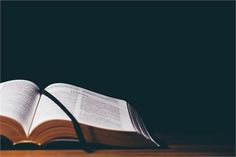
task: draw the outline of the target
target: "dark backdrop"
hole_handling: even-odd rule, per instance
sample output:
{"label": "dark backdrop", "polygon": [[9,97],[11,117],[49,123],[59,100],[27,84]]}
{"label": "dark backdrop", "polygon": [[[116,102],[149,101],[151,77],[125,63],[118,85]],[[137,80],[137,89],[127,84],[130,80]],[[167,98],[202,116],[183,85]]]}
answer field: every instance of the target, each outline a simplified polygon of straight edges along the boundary
{"label": "dark backdrop", "polygon": [[234,2],[2,2],[2,56],[1,65],[2,81],[14,79],[26,79],[34,81],[42,88],[54,82],[62,82],[74,84],[100,93],[127,100],[141,113],[150,128],[155,131],[165,132],[210,133],[221,133],[234,135],[234,59],[235,29]]}

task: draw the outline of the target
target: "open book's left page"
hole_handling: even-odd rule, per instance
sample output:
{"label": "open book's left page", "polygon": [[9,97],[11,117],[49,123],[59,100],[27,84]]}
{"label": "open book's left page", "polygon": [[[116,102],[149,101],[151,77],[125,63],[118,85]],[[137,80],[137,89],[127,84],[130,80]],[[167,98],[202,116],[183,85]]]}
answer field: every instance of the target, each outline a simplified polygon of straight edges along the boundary
{"label": "open book's left page", "polygon": [[36,85],[32,82],[24,80],[11,80],[13,81],[9,81],[2,83],[0,83],[0,116],[8,117],[16,121],[22,126],[24,130],[26,135],[28,135],[29,129],[33,119],[40,97],[39,89],[37,85]]}

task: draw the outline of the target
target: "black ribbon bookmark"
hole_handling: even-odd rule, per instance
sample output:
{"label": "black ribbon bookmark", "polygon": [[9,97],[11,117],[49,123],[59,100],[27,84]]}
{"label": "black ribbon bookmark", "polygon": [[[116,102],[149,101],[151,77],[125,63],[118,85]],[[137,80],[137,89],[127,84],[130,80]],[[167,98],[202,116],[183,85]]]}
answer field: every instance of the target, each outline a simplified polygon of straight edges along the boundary
{"label": "black ribbon bookmark", "polygon": [[41,94],[43,94],[49,98],[59,106],[68,116],[71,120],[74,128],[76,132],[78,138],[80,142],[82,148],[87,152],[92,152],[89,148],[83,135],[80,125],[76,119],[64,105],[55,97],[51,94],[45,90],[43,90],[42,89]]}

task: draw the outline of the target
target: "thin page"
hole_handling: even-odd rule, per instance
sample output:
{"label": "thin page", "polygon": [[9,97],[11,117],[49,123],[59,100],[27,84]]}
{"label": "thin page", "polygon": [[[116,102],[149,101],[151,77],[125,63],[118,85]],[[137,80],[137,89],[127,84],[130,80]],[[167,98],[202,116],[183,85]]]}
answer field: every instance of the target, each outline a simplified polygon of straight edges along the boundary
{"label": "thin page", "polygon": [[[66,84],[53,84],[45,89],[59,100],[74,116],[79,122],[85,124],[101,128],[113,130],[126,131],[135,131],[131,121],[126,102],[122,100],[117,99],[102,95],[85,89],[70,85]],[[45,96],[41,96],[41,99],[38,106],[32,126],[31,131],[40,124],[46,121],[57,119],[66,120],[70,120],[66,114],[51,100]]]}
{"label": "thin page", "polygon": [[4,116],[9,117],[17,121],[22,125],[24,129],[26,134],[28,133],[29,129],[31,123],[36,109],[37,103],[39,100],[40,96],[39,92],[39,88],[33,83],[29,81],[23,80],[14,80],[12,81],[8,81],[0,84],[0,115]]}

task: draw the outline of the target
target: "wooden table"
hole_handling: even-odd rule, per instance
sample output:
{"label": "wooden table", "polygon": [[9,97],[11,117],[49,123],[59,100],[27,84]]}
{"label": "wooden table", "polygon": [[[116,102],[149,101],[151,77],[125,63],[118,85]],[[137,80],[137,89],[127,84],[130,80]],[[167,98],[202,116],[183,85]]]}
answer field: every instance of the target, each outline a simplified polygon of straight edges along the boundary
{"label": "wooden table", "polygon": [[63,157],[78,156],[82,157],[87,156],[103,157],[114,156],[154,156],[235,156],[235,146],[234,139],[226,136],[210,135],[169,135],[167,136],[162,136],[165,140],[169,147],[170,148],[164,149],[155,149],[157,150],[151,149],[104,149],[96,150],[91,153],[87,153],[82,150],[4,150],[0,152],[0,157],[7,157],[23,156],[27,157],[34,156],[52,157],[50,156]]}

